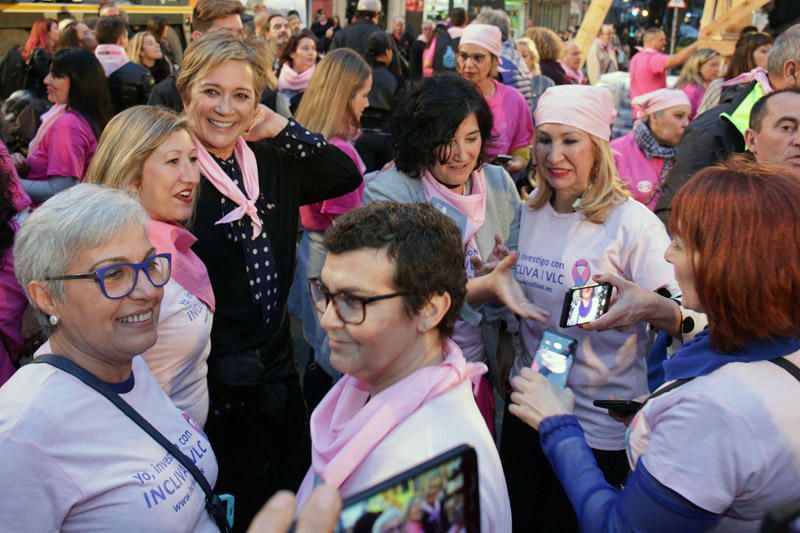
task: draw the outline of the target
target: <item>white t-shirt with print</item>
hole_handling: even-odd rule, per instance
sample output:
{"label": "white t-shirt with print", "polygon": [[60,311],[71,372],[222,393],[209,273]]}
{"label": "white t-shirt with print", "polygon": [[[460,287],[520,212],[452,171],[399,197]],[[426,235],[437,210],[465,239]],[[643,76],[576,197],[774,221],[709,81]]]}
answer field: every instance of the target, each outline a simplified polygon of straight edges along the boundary
{"label": "white t-shirt with print", "polygon": [[608,416],[607,411],[593,406],[593,400],[610,398],[632,399],[647,393],[645,356],[650,344],[645,322],[622,331],[591,332],[575,327],[560,329],[559,323],[565,295],[570,288],[591,282],[591,275],[610,272],[634,282],[647,290],[655,290],[674,281],[673,267],[663,258],[670,241],[662,222],[642,204],[629,199],[613,209],[603,224],[591,223],[579,212],[565,214],[556,212],[549,204],[535,211],[525,204],[522,208],[518,245],[518,259],[514,269],[516,277],[530,300],[550,313],[546,326],[532,320],[523,320],[521,327],[522,355],[515,360],[512,376],[524,366],[532,366],[534,354],[545,328],[576,338],[579,343],[567,384],[576,395],[576,413],[591,448],[606,450],[624,450],[625,427]]}
{"label": "white t-shirt with print", "polygon": [[[633,465],[641,458],[648,471],[660,482],[700,507],[724,517],[715,530],[724,532],[759,531],[764,513],[800,496],[800,382],[785,370],[767,361],[747,363],[730,363],[708,375],[699,377],[647,402],[631,423],[628,434],[628,455]],[[785,358],[800,367],[800,352]]]}
{"label": "white t-shirt with print", "polygon": [[[48,364],[29,364],[18,371],[0,390],[0,504],[1,530],[10,532],[71,531],[81,532],[104,531],[148,532],[159,531],[219,531],[205,509],[205,495],[193,477],[154,440],[107,399],[74,377]],[[121,397],[196,463],[213,488],[217,477],[217,462],[208,440],[196,422],[176,408],[162,390],[142,359],[133,358],[134,386]]]}

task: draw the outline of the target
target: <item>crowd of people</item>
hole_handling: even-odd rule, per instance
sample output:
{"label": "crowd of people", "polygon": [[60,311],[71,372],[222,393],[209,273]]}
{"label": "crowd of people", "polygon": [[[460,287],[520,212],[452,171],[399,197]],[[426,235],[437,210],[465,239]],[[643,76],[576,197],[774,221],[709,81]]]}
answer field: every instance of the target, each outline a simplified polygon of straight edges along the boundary
{"label": "crowd of people", "polygon": [[[246,14],[239,0],[198,0],[193,10],[191,41],[185,51],[170,42],[172,29],[158,16],[136,33],[118,8],[108,4],[92,20],[37,20],[19,53],[22,72],[2,81],[5,121],[0,151],[0,477],[3,531],[288,531],[296,515],[298,531],[333,531],[344,499],[464,443],[476,452],[480,531],[758,531],[766,513],[796,501],[800,489],[800,339],[800,24],[774,35],[744,30],[731,58],[693,44],[667,55],[662,29],[644,30],[641,50],[627,61],[613,25],[604,24],[587,52],[547,27],[531,27],[515,40],[507,13],[486,7],[474,15],[456,7],[447,21],[425,20],[415,38],[401,16],[381,28],[381,0],[360,0],[350,25],[320,9],[308,29],[297,12]],[[429,476],[391,512],[358,521],[363,531],[464,531],[461,500],[439,501],[443,477]],[[538,372],[542,339],[553,333],[571,340],[565,388]],[[574,328],[558,319],[590,304],[597,282],[614,287],[607,313]],[[618,132],[619,95],[608,87],[626,65],[630,76],[624,99],[636,118],[628,131]],[[597,407],[595,400],[639,401],[632,413]],[[7,73],[16,56],[9,52],[0,73]]]}

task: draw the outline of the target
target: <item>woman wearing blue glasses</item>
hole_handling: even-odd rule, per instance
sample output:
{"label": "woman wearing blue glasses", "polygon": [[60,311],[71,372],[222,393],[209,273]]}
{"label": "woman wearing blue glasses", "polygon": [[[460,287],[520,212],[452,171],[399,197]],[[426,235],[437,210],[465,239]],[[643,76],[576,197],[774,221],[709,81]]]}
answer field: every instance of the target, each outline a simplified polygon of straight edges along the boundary
{"label": "woman wearing blue glasses", "polygon": [[[120,191],[82,183],[48,200],[32,215],[17,234],[14,251],[16,275],[34,309],[51,332],[46,351],[90,374],[110,396],[117,395],[194,462],[212,487],[217,479],[217,461],[206,437],[198,425],[174,406],[139,355],[156,343],[159,312],[165,285],[170,281],[170,254],[158,254],[146,236],[150,218],[136,199]],[[191,475],[165,449],[112,403],[73,374],[51,364],[27,364],[0,389],[0,491],[5,495],[0,501],[4,531],[88,531],[97,529],[135,531],[218,531],[214,522],[205,509],[204,494]]]}
{"label": "woman wearing blue glasses", "polygon": [[200,176],[194,139],[189,132],[186,120],[163,108],[151,106],[135,106],[115,116],[109,123],[100,139],[97,151],[87,172],[85,182],[134,192],[151,218],[148,227],[148,238],[158,252],[172,253],[172,280],[165,286],[158,326],[158,342],[141,355],[161,386],[178,408],[190,415],[200,426],[205,426],[209,408],[208,373],[207,361],[211,348],[210,337],[215,306],[214,295],[205,265],[190,248],[198,240],[186,227],[193,216]]}

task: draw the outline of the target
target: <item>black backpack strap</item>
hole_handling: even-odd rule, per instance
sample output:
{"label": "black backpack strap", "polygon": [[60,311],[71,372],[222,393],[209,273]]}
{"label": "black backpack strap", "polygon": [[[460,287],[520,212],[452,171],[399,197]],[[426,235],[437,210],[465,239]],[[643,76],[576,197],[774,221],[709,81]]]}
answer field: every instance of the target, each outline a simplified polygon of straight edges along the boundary
{"label": "black backpack strap", "polygon": [[216,495],[205,477],[199,469],[190,459],[106,384],[78,365],[66,358],[52,354],[47,354],[35,358],[33,362],[51,365],[75,377],[103,396],[113,404],[175,458],[196,480],[206,496],[206,509],[222,532],[230,531],[225,511],[226,504]]}
{"label": "black backpack strap", "polygon": [[800,381],[800,368],[799,368],[791,362],[785,358],[781,357],[782,358],[771,359],[770,362],[780,367],[785,370],[799,381]]}

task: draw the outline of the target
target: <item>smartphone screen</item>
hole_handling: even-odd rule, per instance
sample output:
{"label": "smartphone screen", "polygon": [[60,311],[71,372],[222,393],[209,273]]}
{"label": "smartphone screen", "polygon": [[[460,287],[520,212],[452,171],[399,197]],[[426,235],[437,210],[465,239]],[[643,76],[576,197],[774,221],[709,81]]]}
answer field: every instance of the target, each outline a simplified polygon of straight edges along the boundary
{"label": "smartphone screen", "polygon": [[461,445],[371,488],[350,497],[344,501],[337,532],[342,533],[365,531],[420,531],[442,533],[453,531],[471,533],[480,531],[480,518],[477,461],[475,450],[468,445]]}
{"label": "smartphone screen", "polygon": [[608,311],[612,289],[611,285],[607,283],[570,288],[566,293],[560,322],[560,327],[570,327],[590,322],[600,317]]}
{"label": "smartphone screen", "polygon": [[542,374],[557,387],[565,388],[577,345],[577,340],[571,337],[553,332],[546,328],[535,354],[532,369]]}

